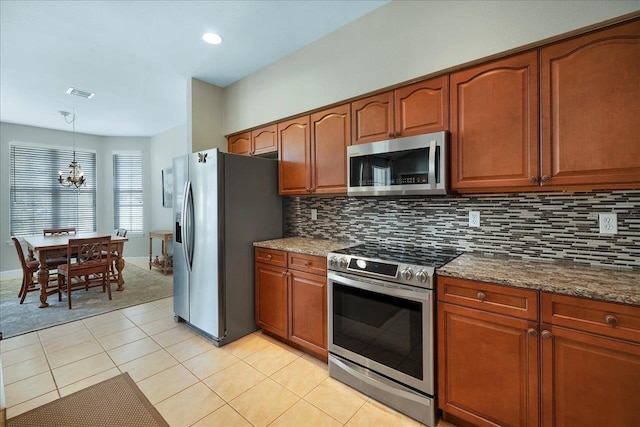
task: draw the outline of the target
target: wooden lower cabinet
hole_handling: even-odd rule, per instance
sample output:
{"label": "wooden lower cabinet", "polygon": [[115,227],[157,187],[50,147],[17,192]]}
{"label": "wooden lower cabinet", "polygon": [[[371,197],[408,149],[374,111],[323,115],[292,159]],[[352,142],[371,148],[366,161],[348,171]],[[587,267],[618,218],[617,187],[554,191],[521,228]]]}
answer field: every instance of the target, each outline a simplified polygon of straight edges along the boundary
{"label": "wooden lower cabinet", "polygon": [[599,426],[636,426],[640,417],[640,307],[559,295],[543,292],[542,297],[541,358],[542,412],[542,427]]}
{"label": "wooden lower cabinet", "polygon": [[286,338],[288,333],[287,322],[288,288],[287,283],[286,268],[260,263],[256,263],[255,268],[256,316],[256,322],[258,326],[281,337]]}
{"label": "wooden lower cabinet", "polygon": [[538,376],[538,351],[537,322],[509,317],[475,309],[443,303],[438,307],[439,369],[439,384],[438,391],[439,407],[447,413],[479,426],[538,426],[538,404],[539,385]]}
{"label": "wooden lower cabinet", "polygon": [[446,277],[438,277],[437,337],[438,349],[438,406],[443,412],[443,418],[461,425],[492,426],[592,427],[601,426],[636,426],[640,417],[640,307]]}
{"label": "wooden lower cabinet", "polygon": [[322,360],[327,361],[327,315],[326,258],[270,249],[256,248],[255,253],[256,324],[268,333],[278,336],[289,344]]}
{"label": "wooden lower cabinet", "polygon": [[637,426],[640,419],[640,344],[621,341],[579,332],[544,324],[541,342],[542,356],[542,427]]}
{"label": "wooden lower cabinet", "polygon": [[299,271],[291,270],[289,280],[289,339],[294,342],[310,349],[319,354],[327,353],[327,300],[326,277]]}

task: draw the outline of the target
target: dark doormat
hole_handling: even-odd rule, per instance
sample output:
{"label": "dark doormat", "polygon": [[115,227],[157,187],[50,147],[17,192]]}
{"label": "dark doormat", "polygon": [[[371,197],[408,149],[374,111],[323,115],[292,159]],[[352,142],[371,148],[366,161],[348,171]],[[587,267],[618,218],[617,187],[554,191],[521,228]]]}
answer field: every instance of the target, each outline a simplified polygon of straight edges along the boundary
{"label": "dark doormat", "polygon": [[124,373],[14,417],[7,420],[7,427],[105,427],[169,427],[169,425],[137,386],[128,373]]}

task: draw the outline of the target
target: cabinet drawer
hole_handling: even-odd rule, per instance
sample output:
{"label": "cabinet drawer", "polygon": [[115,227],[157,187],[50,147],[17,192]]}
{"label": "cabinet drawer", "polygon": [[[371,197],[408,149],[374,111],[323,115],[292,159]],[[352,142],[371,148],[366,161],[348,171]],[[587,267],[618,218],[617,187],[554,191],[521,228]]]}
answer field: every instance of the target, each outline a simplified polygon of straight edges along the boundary
{"label": "cabinet drawer", "polygon": [[530,320],[538,320],[538,291],[511,287],[481,282],[448,277],[437,277],[437,289],[438,301],[448,302],[450,303]]}
{"label": "cabinet drawer", "polygon": [[256,247],[255,250],[255,261],[277,266],[283,267],[287,268],[287,253],[283,251]]}
{"label": "cabinet drawer", "polygon": [[315,274],[326,275],[326,258],[310,255],[288,252],[288,268]]}
{"label": "cabinet drawer", "polygon": [[640,307],[636,307],[627,305],[543,292],[542,297],[542,321],[549,324],[567,327],[578,330],[636,342],[640,342]]}

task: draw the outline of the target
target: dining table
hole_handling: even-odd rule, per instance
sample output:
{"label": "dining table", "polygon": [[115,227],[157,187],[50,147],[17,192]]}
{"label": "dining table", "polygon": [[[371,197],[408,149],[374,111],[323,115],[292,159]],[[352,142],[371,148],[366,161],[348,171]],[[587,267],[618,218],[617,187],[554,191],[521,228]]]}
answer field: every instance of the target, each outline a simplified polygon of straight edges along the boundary
{"label": "dining table", "polygon": [[[50,269],[47,263],[47,259],[58,258],[67,254],[67,247],[70,239],[91,238],[104,236],[108,236],[109,234],[95,232],[74,234],[49,236],[39,235],[23,236],[28,248],[28,259],[31,261],[36,259],[36,254],[40,265],[37,274],[37,280],[41,287],[40,291],[40,308],[48,307],[47,298],[50,294],[57,293],[57,288],[52,291],[49,287]],[[125,263],[123,256],[124,245],[128,238],[120,236],[111,236],[111,249],[112,253],[117,253],[115,261],[115,278],[110,278],[110,282],[117,282],[118,287],[115,291],[120,291],[124,290],[124,281],[122,273]]]}

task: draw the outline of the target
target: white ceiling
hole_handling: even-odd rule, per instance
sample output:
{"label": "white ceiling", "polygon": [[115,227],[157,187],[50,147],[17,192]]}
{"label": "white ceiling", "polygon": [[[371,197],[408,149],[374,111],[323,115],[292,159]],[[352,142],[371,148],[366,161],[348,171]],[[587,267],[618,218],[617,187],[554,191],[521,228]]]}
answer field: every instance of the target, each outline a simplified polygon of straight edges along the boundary
{"label": "white ceiling", "polygon": [[[22,1],[0,0],[0,121],[63,130],[72,130],[57,111],[76,109],[76,132],[108,136],[152,136],[186,122],[186,81],[192,77],[224,87],[270,64],[380,6],[388,0],[324,1]],[[208,45],[201,40],[202,33],[217,32],[225,39],[221,45]],[[71,86],[97,94],[89,100],[64,93]]]}

